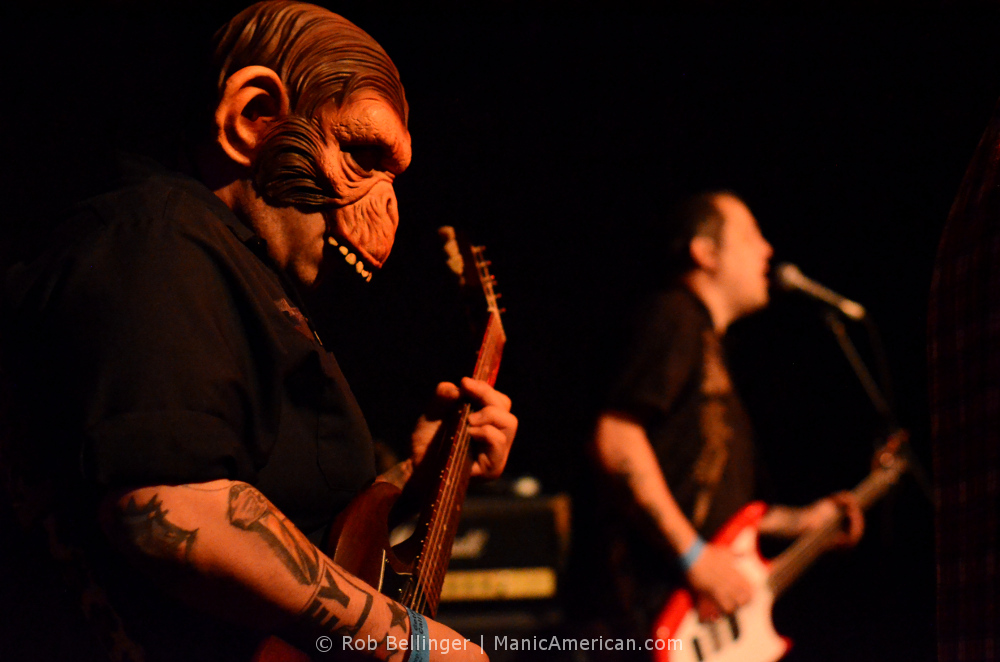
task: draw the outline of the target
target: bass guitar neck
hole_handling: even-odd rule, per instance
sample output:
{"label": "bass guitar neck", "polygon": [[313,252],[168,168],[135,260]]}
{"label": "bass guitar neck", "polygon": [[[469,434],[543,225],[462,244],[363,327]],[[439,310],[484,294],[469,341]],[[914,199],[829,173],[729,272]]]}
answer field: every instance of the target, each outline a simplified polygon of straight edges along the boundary
{"label": "bass guitar neck", "polygon": [[[800,537],[775,559],[768,561],[760,554],[758,544],[759,523],[768,507],[758,501],[747,506],[729,521],[711,541],[715,544],[728,547],[736,557],[737,569],[742,572],[754,589],[752,600],[731,614],[708,622],[701,621],[691,592],[684,588],[674,592],[655,621],[653,636],[655,662],[774,662],[784,656],[790,646],[790,641],[775,631],[771,618],[773,602],[828,548],[841,528],[842,518],[833,519],[820,529]],[[866,509],[883,497],[898,480],[907,465],[899,450],[906,441],[906,433],[900,430],[875,455],[872,471],[852,492],[862,509]]]}
{"label": "bass guitar neck", "polygon": [[[413,533],[406,541],[392,545],[389,524],[393,508],[401,495],[401,489],[390,482],[377,481],[355,498],[333,523],[325,551],[337,565],[403,605],[420,613],[435,617],[470,477],[472,464],[468,418],[472,411],[470,404],[462,404],[444,421],[436,439],[423,460],[425,474],[438,477],[429,492],[433,497],[421,511]],[[471,377],[495,385],[506,338],[494,289],[495,281],[481,247],[461,242],[452,228],[441,228],[439,232],[444,240],[448,264],[457,277],[466,298],[477,297],[482,320],[472,320],[482,337]],[[253,662],[308,662],[309,657],[277,637],[269,637],[258,649]]]}
{"label": "bass guitar neck", "polygon": [[[388,518],[393,505],[399,496],[399,490],[392,485],[377,483],[357,498],[339,518],[331,533],[330,555],[335,562],[409,608],[432,616],[436,615],[442,587],[470,477],[472,463],[468,417],[472,411],[469,404],[463,404],[443,423],[439,436],[423,461],[425,474],[436,476],[436,483],[429,492],[434,496],[423,508],[410,539],[393,546],[389,543]],[[440,228],[448,265],[456,276],[466,301],[475,300],[469,307],[481,311],[481,321],[472,320],[482,335],[471,377],[494,385],[506,340],[492,274],[482,248],[463,242],[452,228]]]}

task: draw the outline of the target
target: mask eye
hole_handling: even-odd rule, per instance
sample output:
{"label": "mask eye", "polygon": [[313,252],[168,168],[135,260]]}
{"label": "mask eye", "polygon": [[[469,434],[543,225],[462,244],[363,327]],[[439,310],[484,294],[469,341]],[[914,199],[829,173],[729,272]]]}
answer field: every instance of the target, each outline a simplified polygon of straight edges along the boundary
{"label": "mask eye", "polygon": [[382,163],[383,155],[382,149],[376,145],[343,145],[342,150],[354,165],[367,172],[378,169]]}

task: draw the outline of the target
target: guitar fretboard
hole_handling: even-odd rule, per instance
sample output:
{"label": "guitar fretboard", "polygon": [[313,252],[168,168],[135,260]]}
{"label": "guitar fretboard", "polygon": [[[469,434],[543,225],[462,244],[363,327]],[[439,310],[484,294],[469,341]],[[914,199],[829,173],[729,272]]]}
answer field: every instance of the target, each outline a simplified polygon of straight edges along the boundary
{"label": "guitar fretboard", "polygon": [[[836,517],[818,530],[800,537],[772,562],[768,584],[776,597],[791,585],[823,552],[829,548],[834,538],[841,530],[843,517]],[[905,460],[887,451],[879,458],[882,464],[852,490],[852,494],[856,497],[862,510],[866,510],[888,492],[905,469]]]}
{"label": "guitar fretboard", "polygon": [[[415,562],[414,579],[402,596],[402,602],[415,611],[436,615],[441,591],[470,477],[472,462],[469,450],[470,444],[468,417],[472,407],[466,403],[460,408],[441,471],[438,489],[427,524],[427,533]],[[481,247],[472,246],[471,251],[489,314],[483,339],[472,376],[493,386],[496,380],[506,339],[491,275]]]}

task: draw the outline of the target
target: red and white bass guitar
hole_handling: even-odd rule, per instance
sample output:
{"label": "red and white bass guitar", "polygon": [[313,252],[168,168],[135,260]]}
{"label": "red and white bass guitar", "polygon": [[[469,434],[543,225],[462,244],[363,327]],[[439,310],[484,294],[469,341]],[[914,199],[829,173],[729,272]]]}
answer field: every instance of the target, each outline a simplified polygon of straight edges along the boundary
{"label": "red and white bass guitar", "polygon": [[[685,589],[675,591],[654,623],[653,637],[662,641],[654,655],[655,662],[773,662],[783,657],[790,647],[790,641],[776,633],[771,618],[772,606],[777,597],[797,579],[806,568],[831,546],[831,542],[841,529],[842,518],[836,518],[820,529],[800,537],[772,561],[764,559],[758,550],[758,523],[768,508],[764,503],[756,502],[747,506],[731,519],[713,539],[713,543],[726,546],[737,556],[737,566],[755,587],[752,600],[732,614],[707,622],[701,622],[691,593]],[[906,461],[898,452],[906,440],[906,432],[900,431],[893,434],[875,456],[872,472],[852,491],[862,509],[866,509],[886,494],[906,468]]]}

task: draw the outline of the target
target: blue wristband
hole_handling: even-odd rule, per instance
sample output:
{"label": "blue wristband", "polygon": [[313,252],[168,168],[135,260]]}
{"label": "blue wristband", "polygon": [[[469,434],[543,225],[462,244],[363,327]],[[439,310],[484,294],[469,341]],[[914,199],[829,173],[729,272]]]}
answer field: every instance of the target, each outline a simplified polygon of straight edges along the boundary
{"label": "blue wristband", "polygon": [[705,549],[706,543],[699,535],[690,546],[684,554],[679,557],[679,561],[681,566],[685,572],[689,571],[698,560]]}
{"label": "blue wristband", "polygon": [[410,609],[407,609],[410,623],[410,652],[407,662],[429,662],[430,658],[430,644],[427,625],[425,618],[420,614]]}

